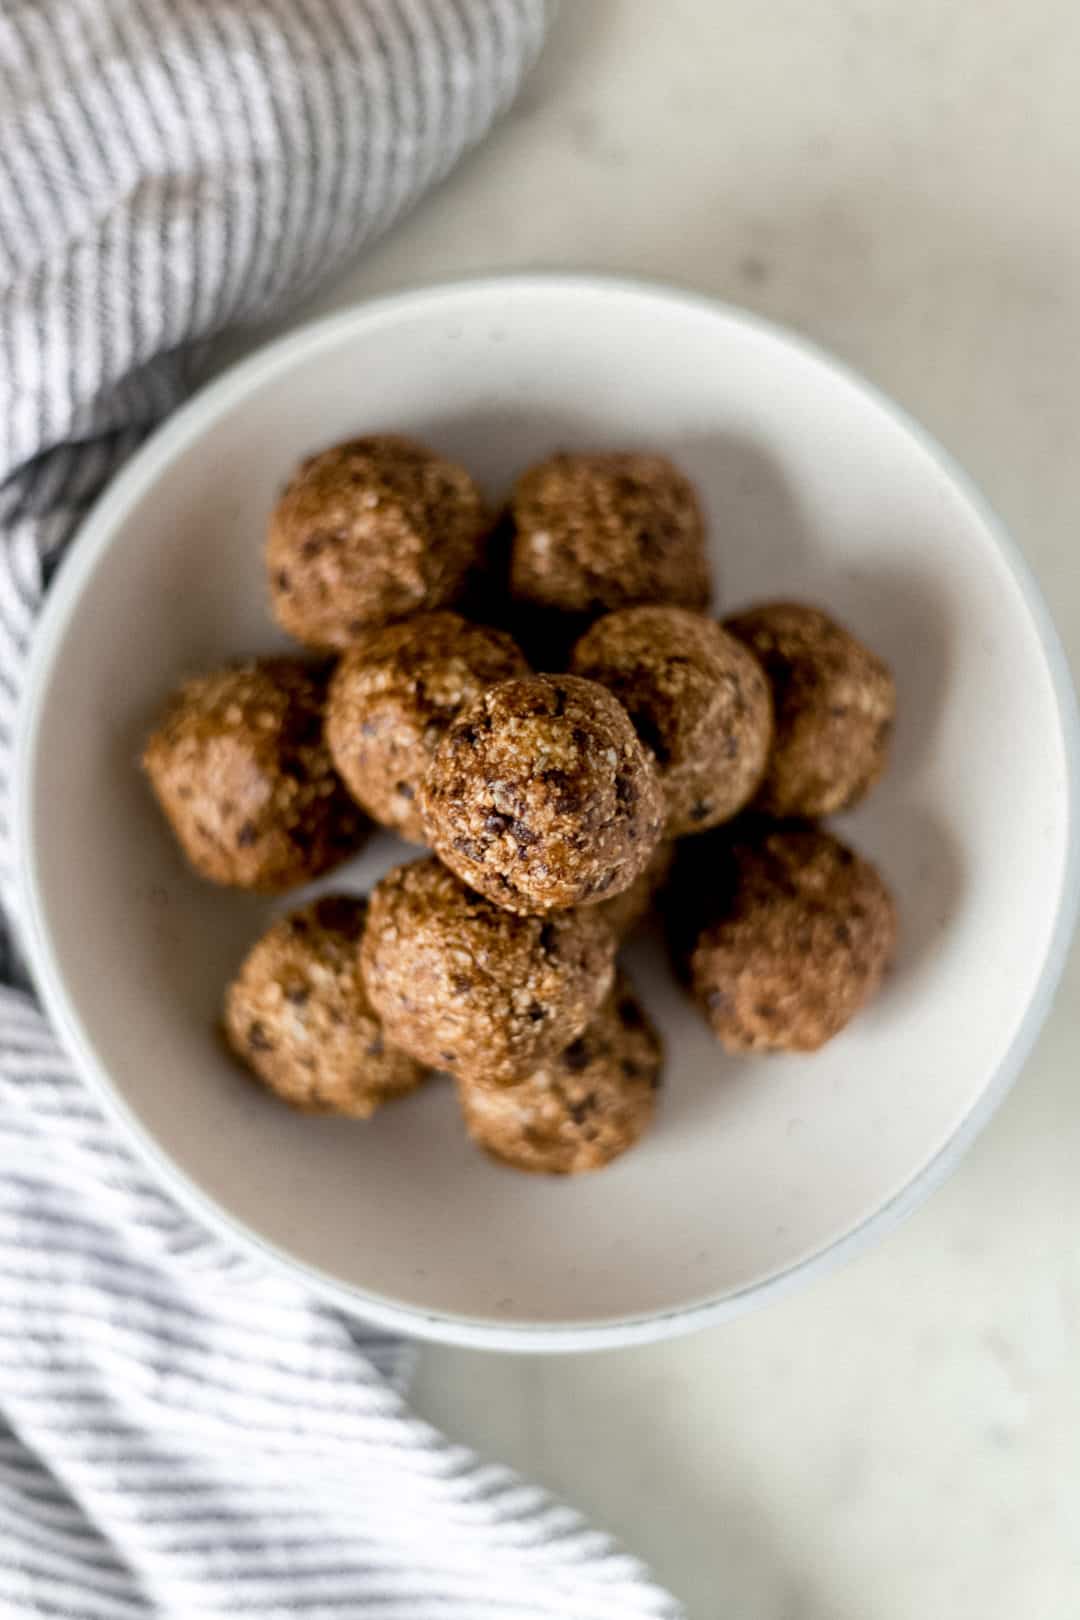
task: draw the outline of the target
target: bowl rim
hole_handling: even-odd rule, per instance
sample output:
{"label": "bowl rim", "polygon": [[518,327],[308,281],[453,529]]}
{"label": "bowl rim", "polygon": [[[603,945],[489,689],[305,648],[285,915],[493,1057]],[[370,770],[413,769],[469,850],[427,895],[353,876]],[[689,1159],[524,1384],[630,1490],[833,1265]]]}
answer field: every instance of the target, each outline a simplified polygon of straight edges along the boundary
{"label": "bowl rim", "polygon": [[[13,830],[19,920],[35,983],[74,1065],[167,1192],[196,1220],[270,1269],[286,1274],[323,1302],[391,1331],[463,1347],[516,1352],[574,1352],[649,1343],[732,1319],[853,1258],[904,1221],[941,1185],[991,1118],[1020,1073],[1050,1009],[1080,912],[1080,840],[1074,834],[1080,795],[1080,711],[1064,649],[1032,570],[1012,535],[969,475],[918,421],[858,371],[797,331],[725,301],[651,280],[583,272],[531,271],[458,278],[393,292],[307,322],[227,367],[166,418],[108,484],[76,529],[35,628],[19,709],[13,777]],[[1067,847],[1053,925],[1034,991],[1014,1036],[974,1104],[949,1138],[894,1196],[842,1236],[772,1275],[724,1295],[657,1312],[580,1323],[497,1320],[426,1310],[346,1284],[271,1243],[222,1208],[172,1160],[113,1085],[58,971],[39,879],[36,839],[30,813],[42,706],[58,652],[85,585],[107,551],[124,513],[149,490],[172,459],[272,375],[366,327],[430,305],[509,294],[605,295],[680,307],[688,313],[725,319],[800,352],[864,394],[922,449],[977,514],[1009,570],[1033,624],[1051,679],[1065,763]]]}

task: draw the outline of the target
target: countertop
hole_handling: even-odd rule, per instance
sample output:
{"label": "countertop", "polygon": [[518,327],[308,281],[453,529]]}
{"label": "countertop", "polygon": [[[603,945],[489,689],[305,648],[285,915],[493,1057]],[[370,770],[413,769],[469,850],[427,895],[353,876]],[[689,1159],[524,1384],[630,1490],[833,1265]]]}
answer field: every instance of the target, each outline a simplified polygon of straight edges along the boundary
{"label": "countertop", "polygon": [[[316,306],[322,310],[412,282],[501,267],[586,266],[666,279],[746,305],[809,334],[847,359],[906,405],[965,463],[1010,525],[1041,579],[1076,669],[1080,661],[1080,102],[1080,11],[1071,0],[828,0],[565,0],[543,60],[501,130]],[[424,1349],[415,1393],[420,1408],[449,1431],[548,1484],[647,1559],[697,1620],[1069,1620],[1080,1615],[1080,1061],[1080,960],[1075,954],[1050,1023],[1016,1090],[954,1177],[903,1229],[854,1264],[737,1323],[656,1348],[549,1360]]]}

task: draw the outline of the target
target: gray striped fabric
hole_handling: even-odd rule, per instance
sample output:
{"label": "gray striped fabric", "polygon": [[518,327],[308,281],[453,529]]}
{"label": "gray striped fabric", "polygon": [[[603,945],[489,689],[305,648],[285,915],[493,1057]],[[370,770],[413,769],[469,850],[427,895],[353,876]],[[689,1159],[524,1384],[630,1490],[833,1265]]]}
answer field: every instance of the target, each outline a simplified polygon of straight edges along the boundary
{"label": "gray striped fabric", "polygon": [[[410,1413],[400,1391],[408,1357],[397,1345],[312,1303],[293,1284],[261,1272],[195,1225],[154,1186],[73,1074],[8,953],[0,1012],[0,1615],[84,1617],[337,1616],[440,1620],[503,1616],[617,1620],[678,1612],[634,1563],[544,1494],[446,1441]],[[545,0],[4,0],[0,20],[0,873],[10,905],[9,785],[15,712],[26,652],[47,580],[88,503],[145,432],[182,396],[214,334],[295,300],[386,225],[491,126],[537,51],[547,18]]]}

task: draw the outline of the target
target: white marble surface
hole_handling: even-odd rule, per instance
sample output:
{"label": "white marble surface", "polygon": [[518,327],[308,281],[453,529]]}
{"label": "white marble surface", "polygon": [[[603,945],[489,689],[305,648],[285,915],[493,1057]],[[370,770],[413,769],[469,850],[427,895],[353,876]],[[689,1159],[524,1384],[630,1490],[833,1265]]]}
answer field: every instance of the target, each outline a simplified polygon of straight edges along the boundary
{"label": "white marble surface", "polygon": [[[1080,663],[1080,103],[1080,10],[1069,0],[828,0],[567,0],[542,65],[502,131],[319,305],[326,308],[409,282],[503,266],[586,265],[666,278],[749,305],[821,339],[896,395],[963,459],[1015,531],[1042,580],[1075,663]],[[689,1340],[648,1350],[550,1361],[424,1350],[416,1398],[447,1429],[546,1481],[649,1559],[697,1620],[1067,1620],[1080,1615],[1080,1037],[1080,962],[1075,957],[1051,1023],[1017,1090],[950,1184],[901,1232],[861,1261],[758,1315]]]}

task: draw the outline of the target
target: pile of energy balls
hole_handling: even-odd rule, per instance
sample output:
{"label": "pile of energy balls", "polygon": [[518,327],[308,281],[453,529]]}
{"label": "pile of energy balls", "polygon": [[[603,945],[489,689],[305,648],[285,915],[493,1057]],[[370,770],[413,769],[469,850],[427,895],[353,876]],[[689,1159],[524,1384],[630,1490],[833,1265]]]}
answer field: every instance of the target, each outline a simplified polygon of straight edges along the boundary
{"label": "pile of energy balls", "polygon": [[144,753],[145,771],[193,869],[212,882],[276,894],[313,880],[356,851],[372,820],[431,851],[390,871],[367,898],[333,894],[279,918],[253,947],[225,995],[225,1030],[232,1049],[268,1089],[299,1109],[362,1117],[440,1072],[453,1076],[469,1133],[493,1157],[522,1170],[570,1173],[601,1167],[635,1143],[651,1120],[663,1062],[659,1038],[615,955],[629,932],[662,903],[677,970],[728,1052],[813,1051],[838,1032],[878,987],[895,946],[895,906],[876,869],[818,825],[819,818],[858,803],[884,771],[894,713],[894,684],[883,662],[820,609],[772,602],[719,622],[708,614],[711,587],[702,514],[692,484],[663,456],[638,453],[556,454],[522,474],[502,515],[492,513],[467,470],[405,438],[381,434],[344,443],[302,462],[273,512],[266,554],[272,607],[280,626],[317,657],[252,660],[189,680],[175,695]]}

